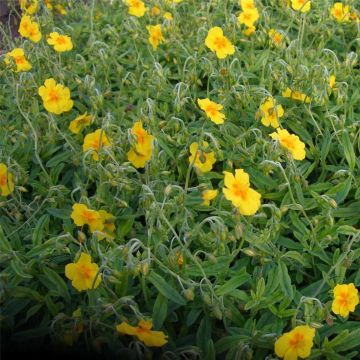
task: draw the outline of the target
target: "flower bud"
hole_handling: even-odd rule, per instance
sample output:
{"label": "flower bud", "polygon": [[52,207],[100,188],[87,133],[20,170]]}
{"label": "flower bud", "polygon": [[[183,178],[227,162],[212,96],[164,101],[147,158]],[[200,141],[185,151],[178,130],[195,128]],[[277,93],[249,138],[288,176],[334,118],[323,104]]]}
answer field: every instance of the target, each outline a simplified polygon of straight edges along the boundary
{"label": "flower bud", "polygon": [[190,288],[183,291],[183,296],[184,296],[186,300],[191,301],[193,301],[195,296],[193,289],[194,288]]}

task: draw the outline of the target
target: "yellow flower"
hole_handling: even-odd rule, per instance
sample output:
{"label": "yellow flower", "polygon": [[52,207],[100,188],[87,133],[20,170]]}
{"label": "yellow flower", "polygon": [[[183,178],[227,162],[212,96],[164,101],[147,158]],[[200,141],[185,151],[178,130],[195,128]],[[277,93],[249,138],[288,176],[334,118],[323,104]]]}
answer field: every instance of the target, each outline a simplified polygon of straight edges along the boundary
{"label": "yellow flower", "polygon": [[273,132],[275,133],[270,134],[271,138],[279,141],[280,145],[290,151],[290,152],[295,160],[302,160],[304,159],[306,154],[305,149],[305,145],[299,138],[299,137],[293,134],[290,134],[287,130],[283,129],[277,128],[277,133]]}
{"label": "yellow flower", "polygon": [[254,26],[250,26],[252,27],[247,27],[246,29],[242,31],[244,35],[249,36],[250,36],[255,33],[256,29],[256,27]]}
{"label": "yellow flower", "polygon": [[36,43],[40,41],[42,36],[42,35],[39,29],[39,25],[37,22],[33,22],[30,17],[31,16],[25,15],[21,17],[21,19],[18,31],[20,35]]}
{"label": "yellow flower", "polygon": [[157,6],[153,6],[150,10],[150,15],[152,16],[156,16],[160,14],[161,13],[161,9]]}
{"label": "yellow flower", "polygon": [[203,200],[202,205],[207,206],[211,205],[210,204],[210,201],[216,198],[217,194],[218,194],[218,190],[210,190],[210,189],[202,192],[202,198]]}
{"label": "yellow flower", "polygon": [[115,226],[114,222],[115,218],[112,214],[104,210],[99,210],[98,212],[100,215],[104,225],[103,231],[104,235],[100,234],[97,234],[97,238],[100,240],[107,239],[114,239],[115,237],[115,233],[114,235],[115,230]]}
{"label": "yellow flower", "polygon": [[10,64],[11,62],[11,57],[16,64],[16,68],[15,72],[26,71],[30,70],[32,67],[30,63],[27,60],[25,56],[24,50],[20,48],[16,48],[11,51],[12,52],[7,53],[4,60],[6,64]]}
{"label": "yellow flower", "polygon": [[154,50],[156,50],[159,44],[164,42],[165,40],[162,34],[161,27],[161,26],[162,25],[158,24],[154,26],[147,26],[147,29],[150,35],[148,39]]}
{"label": "yellow flower", "polygon": [[235,48],[232,44],[228,39],[228,38],[223,35],[223,30],[219,27],[212,27],[208,32],[207,36],[205,40],[205,45],[212,51],[216,53],[216,55],[219,59],[223,59],[230,55],[234,54],[235,50]]}
{"label": "yellow flower", "polygon": [[65,275],[68,279],[72,281],[72,286],[78,290],[78,291],[82,291],[95,288],[94,289],[98,287],[101,281],[101,275],[97,273],[99,272],[99,266],[95,263],[91,263],[91,256],[85,253],[81,253],[80,257],[76,263],[70,263],[65,266]]}
{"label": "yellow flower", "polygon": [[58,115],[64,112],[70,111],[73,106],[73,102],[70,97],[70,89],[60,84],[57,84],[53,78],[48,78],[50,79],[45,80],[44,86],[42,86],[38,89],[38,93],[41,97],[43,101],[43,105],[48,112]]}
{"label": "yellow flower", "polygon": [[62,15],[66,15],[67,13],[67,12],[64,7],[61,4],[57,4],[53,7],[55,7],[55,9],[58,13]]}
{"label": "yellow flower", "polygon": [[177,251],[175,255],[176,255],[177,259],[177,263],[180,267],[181,266],[184,264],[184,258],[181,252],[179,251]]}
{"label": "yellow flower", "polygon": [[333,291],[334,299],[332,305],[332,311],[337,314],[343,317],[348,317],[349,313],[355,311],[355,307],[359,304],[359,300],[358,291],[355,287],[353,283],[348,284],[344,284],[340,285],[340,284],[336,285]]}
{"label": "yellow flower", "polygon": [[205,112],[207,116],[210,120],[216,124],[223,124],[224,122],[225,116],[221,111],[223,108],[223,106],[214,102],[207,98],[203,99],[198,99],[197,101],[200,108]]}
{"label": "yellow flower", "polygon": [[350,8],[348,5],[344,5],[344,4],[340,2],[336,2],[330,10],[330,14],[335,18],[337,22],[341,23],[342,22],[349,22],[350,20]]}
{"label": "yellow flower", "polygon": [[78,116],[70,123],[69,128],[72,133],[77,134],[82,131],[85,127],[91,124],[92,120],[92,116],[87,114],[87,112],[86,112],[83,114]]}
{"label": "yellow flower", "polygon": [[165,12],[163,16],[165,20],[172,21],[173,19],[173,17],[171,13],[169,12]]}
{"label": "yellow flower", "polygon": [[291,5],[293,9],[299,11],[303,13],[310,11],[311,7],[311,1],[309,0],[291,0]]}
{"label": "yellow flower", "polygon": [[134,124],[131,130],[131,134],[135,137],[136,143],[132,147],[127,154],[129,161],[137,168],[141,168],[145,167],[146,162],[150,160],[152,155],[152,150],[153,136],[148,133],[142,126],[142,123],[139,121]]}
{"label": "yellow flower", "polygon": [[86,205],[77,203],[72,206],[73,211],[70,216],[73,220],[76,225],[82,227],[80,226],[88,225],[91,232],[102,231],[104,227],[104,221],[102,215],[97,211],[88,208]]}
{"label": "yellow flower", "polygon": [[301,325],[303,326],[298,326],[289,332],[283,334],[275,343],[275,352],[277,356],[285,359],[286,360],[297,360],[299,356],[301,358],[306,358],[310,356],[312,345],[313,347],[313,339],[315,335],[315,329],[310,327],[306,325]]}
{"label": "yellow flower", "polygon": [[240,5],[243,11],[256,9],[256,8],[255,4],[253,0],[240,0]]}
{"label": "yellow flower", "polygon": [[271,125],[271,126],[275,128],[279,127],[279,124],[278,119],[282,117],[283,117],[284,113],[283,107],[280,105],[276,105],[276,100],[272,98],[268,97],[266,101],[261,104],[260,107],[259,111],[261,115],[261,121],[263,125],[267,127]]}
{"label": "yellow flower", "polygon": [[47,41],[48,44],[53,46],[54,50],[58,52],[64,52],[72,50],[73,48],[71,37],[66,35],[61,35],[57,32],[53,32],[48,36]]}
{"label": "yellow flower", "polygon": [[243,24],[250,28],[254,26],[253,25],[259,18],[259,13],[257,9],[255,8],[253,9],[251,9],[241,12],[238,17],[238,20],[240,24]]}
{"label": "yellow flower", "polygon": [[335,85],[336,81],[336,77],[335,75],[331,75],[329,78],[329,84],[330,88],[333,88]]}
{"label": "yellow flower", "polygon": [[[212,170],[213,165],[216,161],[216,159],[213,151],[207,152],[204,151],[199,149],[199,145],[196,141],[190,145],[190,152],[189,163],[191,164],[198,170],[202,173],[208,172]],[[202,147],[204,150],[208,147],[208,143],[205,141],[202,142]]]}
{"label": "yellow flower", "polygon": [[164,345],[168,342],[167,337],[163,332],[159,331],[151,331],[152,325],[152,321],[141,320],[137,327],[132,326],[124,322],[116,326],[116,329],[119,333],[129,335],[135,336],[147,346],[152,347],[160,347]]}
{"label": "yellow flower", "polygon": [[128,14],[138,17],[143,17],[146,11],[147,10],[143,1],[139,0],[125,0],[126,5],[129,7],[128,12]]}
{"label": "yellow flower", "polygon": [[44,0],[44,2],[46,6],[49,10],[52,10],[53,8],[53,6],[51,2],[53,0]]}
{"label": "yellow flower", "polygon": [[184,0],[166,0],[167,3],[176,3],[176,4],[181,2]]}
{"label": "yellow flower", "polygon": [[260,200],[262,196],[256,191],[250,187],[249,175],[242,169],[235,169],[235,177],[231,172],[224,171],[224,185],[223,192],[227,200],[231,201],[233,205],[239,210],[240,214],[249,216],[255,214],[259,208],[261,204]]}
{"label": "yellow flower", "polygon": [[95,161],[99,161],[99,154],[98,154],[101,148],[106,148],[110,146],[110,142],[103,129],[97,129],[95,132],[87,134],[84,139],[83,146],[83,152],[85,152],[89,150],[92,150],[92,157]]}
{"label": "yellow flower", "polygon": [[283,35],[279,32],[274,29],[270,29],[268,33],[269,36],[274,45],[281,47],[284,47],[283,40]]}
{"label": "yellow flower", "polygon": [[19,0],[19,2],[21,10],[27,14],[32,15],[37,11],[38,5],[38,0]]}
{"label": "yellow flower", "polygon": [[7,167],[4,163],[0,163],[0,196],[7,196],[13,192],[15,187],[13,178],[13,174],[9,172]]}
{"label": "yellow flower", "polygon": [[298,91],[294,91],[289,88],[287,88],[282,94],[283,97],[290,98],[296,100],[302,101],[306,103],[310,103],[311,102],[311,98],[305,94],[302,93]]}

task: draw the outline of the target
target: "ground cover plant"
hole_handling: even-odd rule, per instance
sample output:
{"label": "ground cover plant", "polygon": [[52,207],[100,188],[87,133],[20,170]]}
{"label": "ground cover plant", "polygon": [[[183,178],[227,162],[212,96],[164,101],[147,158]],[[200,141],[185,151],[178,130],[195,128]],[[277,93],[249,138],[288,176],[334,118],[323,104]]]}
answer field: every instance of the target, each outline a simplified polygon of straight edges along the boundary
{"label": "ground cover plant", "polygon": [[25,349],[57,346],[75,353],[79,348],[111,358],[148,359],[357,359],[360,355],[359,257],[360,181],[360,128],[359,5],[358,1],[254,0],[92,0],[86,1],[20,0],[18,38],[11,37],[9,28],[3,23],[0,65],[0,195],[1,323],[2,345],[10,350],[20,344]]}

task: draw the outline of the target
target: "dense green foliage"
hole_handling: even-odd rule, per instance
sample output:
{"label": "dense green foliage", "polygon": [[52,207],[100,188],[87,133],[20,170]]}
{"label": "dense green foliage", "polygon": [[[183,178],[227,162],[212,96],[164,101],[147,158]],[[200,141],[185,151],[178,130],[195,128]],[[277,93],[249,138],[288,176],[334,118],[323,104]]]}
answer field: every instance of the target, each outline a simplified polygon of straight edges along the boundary
{"label": "dense green foliage", "polygon": [[[311,12],[300,14],[278,0],[257,1],[260,16],[255,33],[249,37],[243,34],[236,17],[240,10],[237,0],[209,1],[187,0],[175,5],[159,0],[146,1],[148,9],[154,5],[173,14],[173,21],[163,20],[162,14],[137,18],[127,13],[127,7],[120,1],[91,0],[86,3],[75,1],[64,16],[55,15],[43,6],[35,16],[41,27],[43,39],[36,44],[22,38],[4,37],[5,52],[22,46],[33,69],[27,72],[14,72],[0,61],[0,159],[14,175],[15,191],[7,197],[0,197],[1,328],[13,341],[64,342],[117,352],[137,339],[117,334],[115,326],[124,320],[135,325],[140,318],[153,319],[154,329],[169,335],[168,344],[155,350],[138,345],[129,347],[134,354],[153,353],[155,359],[252,359],[274,358],[274,342],[283,333],[299,324],[307,323],[317,328],[311,359],[357,359],[360,352],[360,305],[346,320],[331,313],[332,290],[336,284],[351,283],[360,286],[360,247],[359,243],[360,195],[360,111],[359,24],[340,24],[329,16],[330,0],[313,1]],[[263,126],[258,117],[259,106],[269,94],[286,110],[280,124],[306,143],[306,160],[295,161],[269,135],[274,129]],[[254,216],[241,216],[223,194],[223,172],[243,168],[250,176],[251,186],[261,194],[262,206]],[[104,209],[115,216],[115,240],[102,242],[85,227],[80,230],[70,218],[73,203],[84,203],[94,209]],[[88,252],[101,269],[102,281],[97,289],[78,293],[64,274],[65,265],[74,262],[80,252]],[[70,112],[55,116],[44,109],[37,90],[50,76],[70,88],[74,106]],[[126,159],[131,142],[129,130],[138,118],[155,138],[152,159],[144,169],[137,169]],[[189,164],[189,145],[207,140],[217,159],[212,171],[201,175]],[[213,26],[220,26],[236,48],[235,54],[220,61],[205,45],[206,32]],[[103,128],[111,142],[111,148],[103,151],[98,162],[82,150],[83,136],[99,128]],[[197,105],[197,98],[209,98],[223,105],[227,120],[220,127],[207,119]],[[45,42],[45,35],[55,30],[71,36],[75,49],[58,54]],[[76,136],[68,130],[69,122],[85,112],[93,114],[93,123]],[[155,52],[148,41],[147,25],[163,24],[164,43]],[[298,89],[312,98],[311,104],[280,96],[287,87]],[[285,48],[274,46],[267,35],[270,27],[284,32]],[[208,206],[202,206],[201,192],[208,187],[220,190],[217,198]],[[329,87],[329,75],[336,75],[335,87]],[[79,307],[81,318],[71,316]],[[185,263],[179,264],[180,253]]]}

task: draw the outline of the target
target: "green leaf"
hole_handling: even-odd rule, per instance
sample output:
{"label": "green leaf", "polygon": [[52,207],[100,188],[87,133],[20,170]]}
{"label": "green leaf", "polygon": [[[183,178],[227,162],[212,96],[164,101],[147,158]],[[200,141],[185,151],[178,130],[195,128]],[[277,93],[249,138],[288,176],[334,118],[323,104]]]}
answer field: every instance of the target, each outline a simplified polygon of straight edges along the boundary
{"label": "green leaf", "polygon": [[247,274],[245,269],[242,269],[240,274],[233,277],[215,290],[216,295],[221,296],[231,292],[239,287],[249,280],[250,278],[249,274]]}
{"label": "green leaf", "polygon": [[36,225],[34,231],[32,235],[32,241],[34,245],[35,246],[40,245],[42,242],[44,235],[44,231],[45,229],[48,225],[50,220],[50,216],[46,214],[42,215],[44,216],[41,216]]}
{"label": "green leaf", "polygon": [[291,284],[291,279],[289,275],[288,270],[284,262],[280,261],[279,260],[278,267],[278,275],[279,279],[280,287],[284,294],[286,296],[290,299],[293,299],[294,293],[293,295],[293,290]]}
{"label": "green leaf", "polygon": [[[58,295],[64,298],[69,302],[70,302],[70,295],[66,284],[63,279],[58,273],[51,269],[44,266],[43,271],[43,272],[48,280],[50,281],[52,285],[56,288]],[[52,289],[51,289],[49,290],[54,290]]]}
{"label": "green leaf", "polygon": [[356,157],[353,146],[348,133],[347,130],[344,130],[342,136],[342,145],[344,153],[344,155],[351,170],[354,170],[356,163]]}
{"label": "green leaf", "polygon": [[167,316],[168,303],[168,299],[163,295],[159,293],[154,304],[153,310],[153,314],[152,318],[154,326],[154,329],[159,329],[162,327],[165,320]]}
{"label": "green leaf", "polygon": [[186,300],[172,287],[159,275],[152,271],[147,278],[157,289],[160,293],[168,299],[180,305],[186,305]]}

